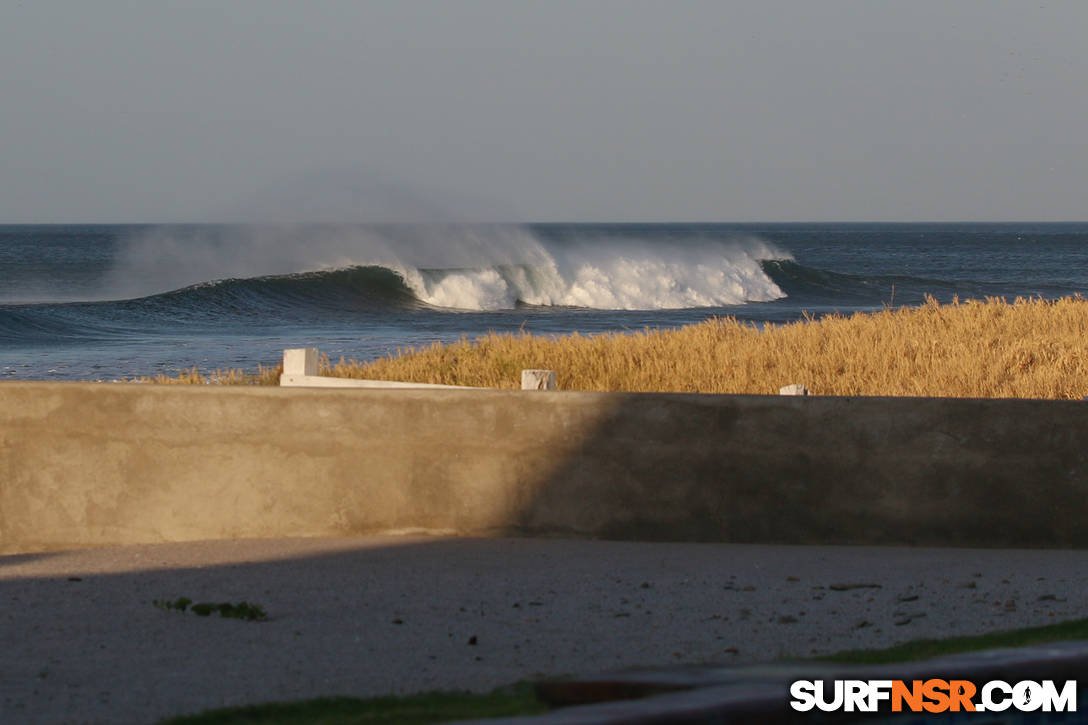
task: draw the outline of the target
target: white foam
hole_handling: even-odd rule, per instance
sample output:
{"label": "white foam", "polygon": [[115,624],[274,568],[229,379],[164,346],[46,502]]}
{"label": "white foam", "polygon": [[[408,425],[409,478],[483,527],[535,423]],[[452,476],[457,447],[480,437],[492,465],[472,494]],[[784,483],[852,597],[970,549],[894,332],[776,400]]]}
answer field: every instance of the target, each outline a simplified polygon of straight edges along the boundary
{"label": "white foam", "polygon": [[556,305],[606,309],[641,310],[726,306],[781,298],[785,294],[763,271],[759,260],[790,256],[758,240],[701,242],[688,246],[667,243],[656,249],[649,243],[627,240],[611,240],[590,246],[582,244],[553,245],[545,250],[546,261],[512,267],[495,266],[480,269],[421,272],[413,269],[403,273],[407,283],[419,299],[436,306],[472,310],[509,309],[519,301],[534,305]]}

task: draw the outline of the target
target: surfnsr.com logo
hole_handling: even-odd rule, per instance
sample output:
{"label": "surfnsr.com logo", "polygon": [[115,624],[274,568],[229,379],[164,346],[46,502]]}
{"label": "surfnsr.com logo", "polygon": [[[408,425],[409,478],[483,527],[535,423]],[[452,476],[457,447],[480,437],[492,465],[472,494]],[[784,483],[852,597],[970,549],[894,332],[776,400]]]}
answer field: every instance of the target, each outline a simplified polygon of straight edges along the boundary
{"label": "surfnsr.com logo", "polygon": [[792,710],[805,712],[817,709],[826,712],[876,712],[880,711],[941,713],[948,712],[999,712],[1011,709],[1023,712],[1075,712],[1077,708],[1077,687],[1075,679],[1059,684],[1051,680],[1010,682],[991,680],[980,685],[968,680],[929,679],[925,680],[799,680],[792,683],[790,689]]}

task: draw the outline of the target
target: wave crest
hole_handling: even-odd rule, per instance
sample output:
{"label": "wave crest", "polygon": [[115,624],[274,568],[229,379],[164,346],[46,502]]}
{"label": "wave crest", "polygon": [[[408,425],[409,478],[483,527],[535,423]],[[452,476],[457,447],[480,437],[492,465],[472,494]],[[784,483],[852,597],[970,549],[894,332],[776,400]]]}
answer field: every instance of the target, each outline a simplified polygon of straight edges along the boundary
{"label": "wave crest", "polygon": [[[229,231],[198,229],[171,235],[162,230],[132,241],[113,275],[114,289],[128,297],[160,296],[164,290],[189,288],[209,281],[230,279],[236,286],[246,279],[279,298],[287,281],[307,272],[334,275],[306,283],[334,285],[344,293],[345,270],[382,269],[396,273],[416,300],[434,307],[462,310],[501,310],[523,305],[625,310],[676,309],[732,305],[777,299],[785,294],[760,265],[764,259],[792,259],[790,255],[757,238],[721,239],[609,233],[557,238],[522,227],[484,226],[474,227],[241,228]],[[376,292],[380,298],[401,292],[383,283]],[[376,282],[373,272],[367,277],[352,276],[353,283]]]}

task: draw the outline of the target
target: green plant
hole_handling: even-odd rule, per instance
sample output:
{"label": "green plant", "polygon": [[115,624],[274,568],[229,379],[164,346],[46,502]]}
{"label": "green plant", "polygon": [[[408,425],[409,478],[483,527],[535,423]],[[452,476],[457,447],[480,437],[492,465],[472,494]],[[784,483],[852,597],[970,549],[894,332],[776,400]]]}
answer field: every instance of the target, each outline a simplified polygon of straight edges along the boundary
{"label": "green plant", "polygon": [[189,610],[198,616],[206,617],[218,612],[221,617],[240,619],[248,621],[264,621],[269,619],[263,606],[243,601],[236,604],[226,602],[218,603],[206,602],[193,604],[191,599],[183,596],[175,600],[153,600],[154,606],[166,610],[174,610],[182,612]]}
{"label": "green plant", "polygon": [[532,715],[547,712],[548,706],[537,698],[532,683],[522,682],[483,694],[456,692],[432,692],[406,696],[392,696],[363,699],[344,697],[333,697],[285,703],[274,703],[208,711],[203,713],[168,719],[158,725],[352,725],[385,723],[400,725],[424,725],[455,720]]}
{"label": "green plant", "polygon": [[1059,641],[1088,639],[1088,619],[1078,619],[1050,625],[969,636],[962,636],[931,640],[915,640],[884,649],[874,650],[857,650],[845,651],[816,659],[829,661],[871,664],[884,664],[918,660],[947,655],[991,649],[1020,647]]}
{"label": "green plant", "polygon": [[168,610],[175,610],[184,612],[192,602],[191,598],[181,597],[173,601],[167,600],[154,600],[153,605],[161,609]]}

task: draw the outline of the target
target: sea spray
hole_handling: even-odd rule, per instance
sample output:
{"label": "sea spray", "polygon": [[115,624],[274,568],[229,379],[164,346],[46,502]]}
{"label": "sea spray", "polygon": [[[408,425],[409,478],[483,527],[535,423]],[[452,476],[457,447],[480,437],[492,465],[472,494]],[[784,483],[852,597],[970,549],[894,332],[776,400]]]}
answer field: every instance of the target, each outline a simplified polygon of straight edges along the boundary
{"label": "sea spray", "polygon": [[762,259],[791,259],[790,255],[757,238],[644,240],[637,237],[587,235],[573,238],[548,239],[524,227],[497,225],[404,225],[400,226],[208,227],[157,229],[130,238],[108,280],[104,295],[113,299],[148,295],[224,279],[239,280],[364,267],[385,268],[399,275],[417,300],[436,307],[465,310],[509,310],[520,304],[624,310],[677,309],[731,305],[782,298],[783,292],[759,266]]}

